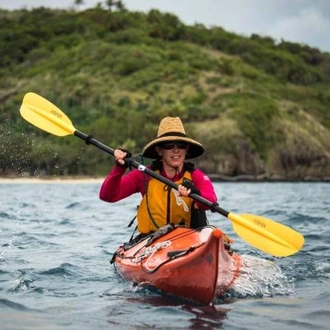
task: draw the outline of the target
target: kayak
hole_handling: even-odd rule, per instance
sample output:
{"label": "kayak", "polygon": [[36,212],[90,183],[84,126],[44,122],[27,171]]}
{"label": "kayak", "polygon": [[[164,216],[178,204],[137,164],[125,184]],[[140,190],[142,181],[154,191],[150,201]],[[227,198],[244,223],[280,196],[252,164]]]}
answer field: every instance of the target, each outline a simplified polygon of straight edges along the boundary
{"label": "kayak", "polygon": [[203,304],[211,304],[219,296],[223,295],[234,283],[240,272],[240,256],[231,251],[229,238],[218,228],[211,226],[195,229],[177,226],[166,225],[155,232],[143,238],[137,242],[128,242],[119,247],[115,253],[112,260],[118,273],[125,279],[131,281],[135,284],[151,285],[165,293]]}

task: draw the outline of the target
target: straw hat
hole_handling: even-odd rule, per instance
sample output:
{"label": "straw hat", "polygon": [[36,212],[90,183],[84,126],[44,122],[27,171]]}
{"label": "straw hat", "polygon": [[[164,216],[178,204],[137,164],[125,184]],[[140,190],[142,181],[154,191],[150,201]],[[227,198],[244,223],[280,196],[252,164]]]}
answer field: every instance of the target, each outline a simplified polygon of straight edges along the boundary
{"label": "straw hat", "polygon": [[162,142],[173,141],[184,141],[188,143],[189,147],[187,152],[186,159],[195,158],[203,154],[204,150],[203,146],[198,142],[192,139],[187,137],[181,119],[178,117],[166,117],[161,120],[158,130],[157,138],[147,144],[144,148],[141,155],[147,158],[155,159],[160,158],[155,148],[158,145]]}

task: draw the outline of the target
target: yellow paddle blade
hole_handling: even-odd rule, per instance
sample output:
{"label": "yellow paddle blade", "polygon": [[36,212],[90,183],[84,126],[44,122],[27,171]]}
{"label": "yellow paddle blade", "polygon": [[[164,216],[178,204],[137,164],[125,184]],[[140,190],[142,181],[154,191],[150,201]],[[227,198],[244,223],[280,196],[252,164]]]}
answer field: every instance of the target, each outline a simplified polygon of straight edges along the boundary
{"label": "yellow paddle blade", "polygon": [[49,101],[39,95],[35,93],[30,92],[24,96],[22,104],[20,108],[20,112],[23,118],[35,126],[45,131],[58,136],[64,136],[72,134],[76,131],[70,119],[57,107]]}
{"label": "yellow paddle blade", "polygon": [[233,223],[233,227],[238,236],[239,236],[255,247],[263,251],[278,257],[285,257],[296,253],[301,249],[304,243],[304,238],[301,234],[286,226],[269,219],[260,216],[249,214],[243,214],[237,215],[229,213],[228,217]]}

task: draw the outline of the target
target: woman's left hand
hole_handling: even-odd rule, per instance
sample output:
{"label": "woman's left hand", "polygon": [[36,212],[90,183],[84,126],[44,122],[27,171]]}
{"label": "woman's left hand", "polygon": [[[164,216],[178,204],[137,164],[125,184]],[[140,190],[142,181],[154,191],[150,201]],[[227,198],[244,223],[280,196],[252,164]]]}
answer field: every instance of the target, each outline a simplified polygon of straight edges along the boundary
{"label": "woman's left hand", "polygon": [[191,189],[187,189],[186,187],[182,185],[178,185],[178,195],[181,196],[185,196],[185,197],[189,196],[190,192],[191,194]]}

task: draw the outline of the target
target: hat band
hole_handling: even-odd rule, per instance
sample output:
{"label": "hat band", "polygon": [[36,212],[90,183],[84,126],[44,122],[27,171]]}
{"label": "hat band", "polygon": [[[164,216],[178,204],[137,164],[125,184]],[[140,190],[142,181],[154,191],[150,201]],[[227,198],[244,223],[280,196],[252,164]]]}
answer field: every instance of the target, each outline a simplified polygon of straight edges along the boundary
{"label": "hat band", "polygon": [[165,133],[157,137],[159,138],[169,136],[174,136],[185,137],[187,136],[183,133],[175,132],[168,132],[170,133]]}

